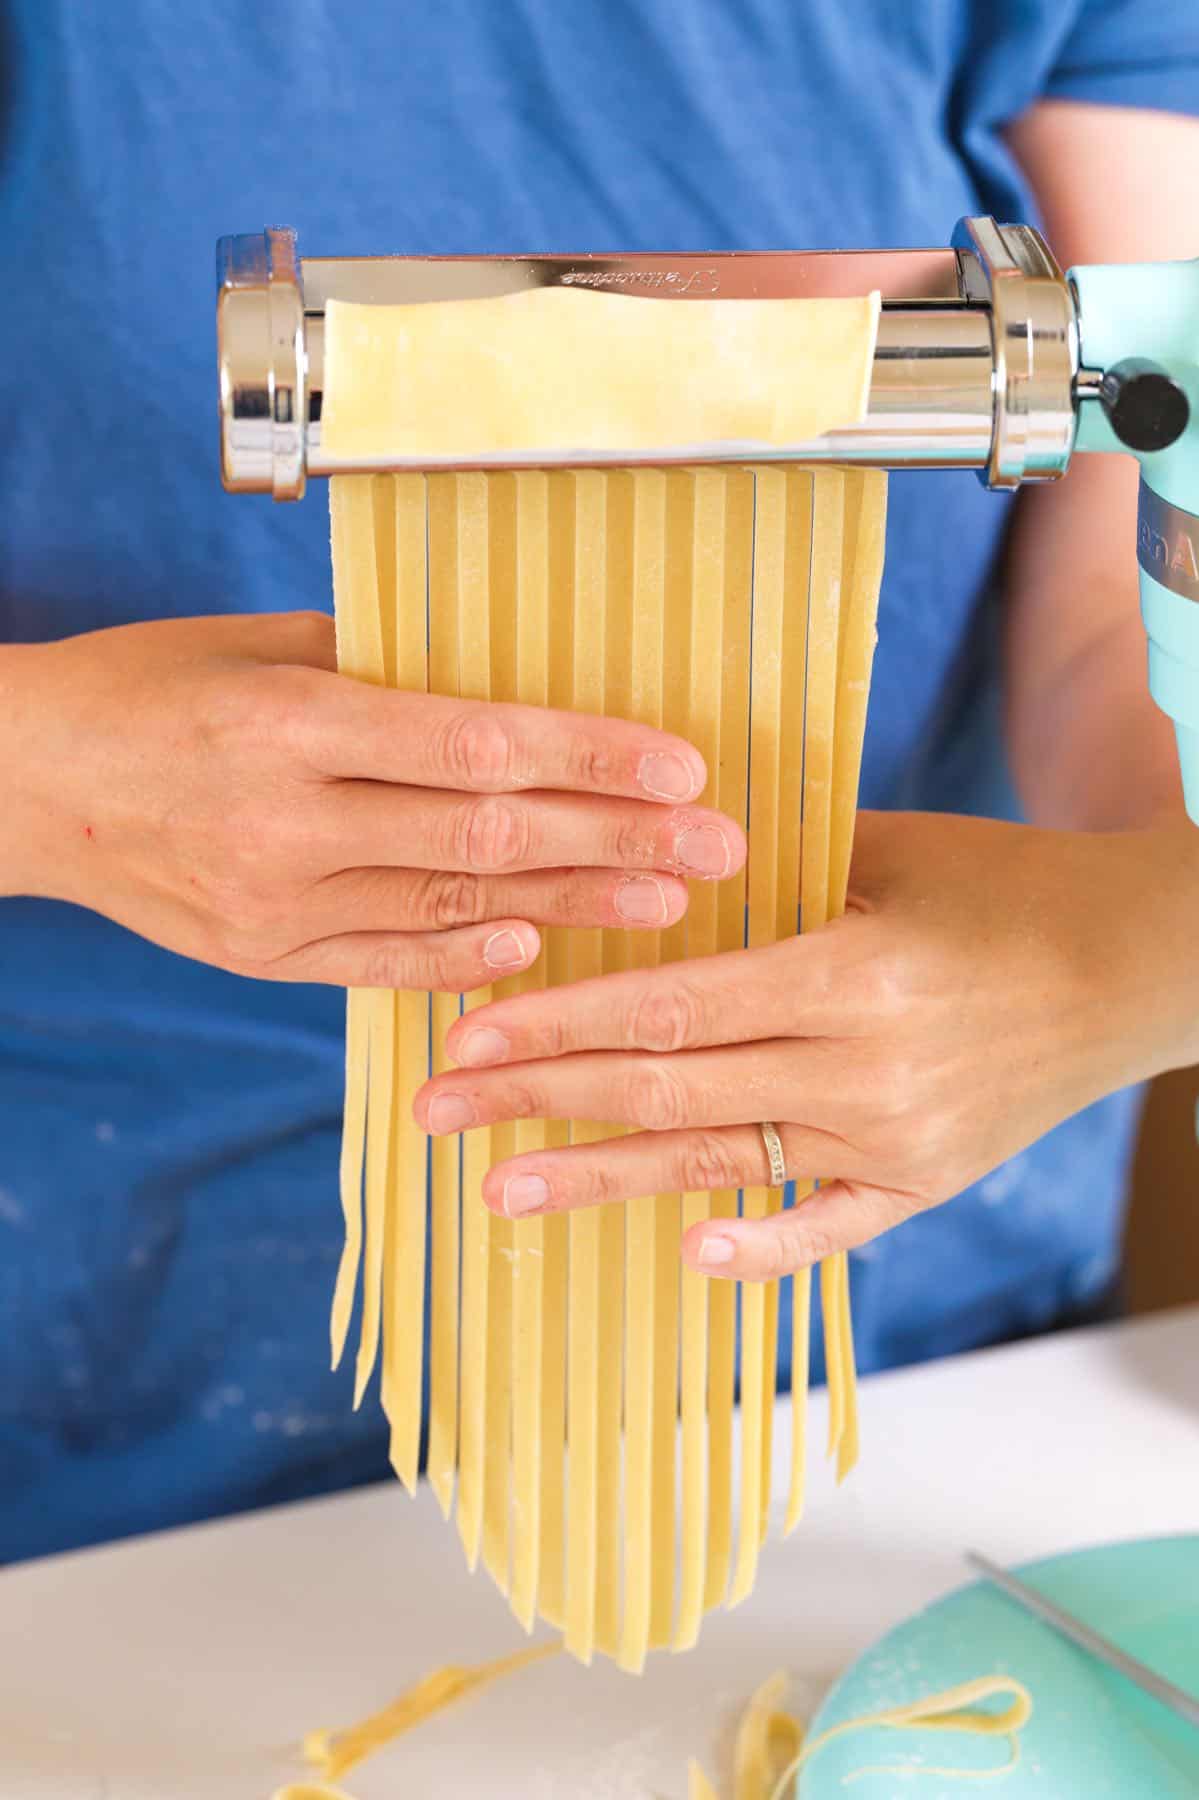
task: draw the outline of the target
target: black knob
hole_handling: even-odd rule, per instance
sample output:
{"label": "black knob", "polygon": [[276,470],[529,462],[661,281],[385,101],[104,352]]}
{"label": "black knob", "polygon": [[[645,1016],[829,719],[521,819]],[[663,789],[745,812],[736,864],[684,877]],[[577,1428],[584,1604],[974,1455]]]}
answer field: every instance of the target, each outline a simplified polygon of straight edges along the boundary
{"label": "black knob", "polygon": [[1147,359],[1132,358],[1115,365],[1105,373],[1099,387],[1099,397],[1116,436],[1129,448],[1143,452],[1159,451],[1175,443],[1188,426],[1190,410],[1186,393],[1170,375]]}

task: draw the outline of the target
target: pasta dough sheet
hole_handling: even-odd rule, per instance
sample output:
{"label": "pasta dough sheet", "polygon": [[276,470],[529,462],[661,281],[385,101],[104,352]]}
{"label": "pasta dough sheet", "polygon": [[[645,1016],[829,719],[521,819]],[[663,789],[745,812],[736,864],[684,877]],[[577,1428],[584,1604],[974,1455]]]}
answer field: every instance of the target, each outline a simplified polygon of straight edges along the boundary
{"label": "pasta dough sheet", "polygon": [[[444,1063],[443,1036],[461,1006],[456,996],[354,992],[348,998],[346,1120],[341,1182],[347,1241],[333,1301],[332,1344],[340,1355],[360,1288],[359,1396],[382,1349],[382,1401],[392,1426],[393,1463],[408,1486],[416,1479],[422,1389],[429,1378],[429,1477],[447,1514],[454,1508],[467,1560],[482,1561],[526,1628],[540,1617],[559,1627],[576,1658],[605,1654],[635,1672],[653,1647],[694,1643],[705,1612],[752,1589],[770,1506],[779,1287],[702,1280],[680,1265],[682,1227],[710,1215],[766,1216],[784,1203],[778,1190],[658,1195],[563,1218],[502,1221],[483,1208],[479,1187],[488,1163],[515,1150],[606,1136],[602,1123],[526,1120],[428,1144],[411,1119],[411,1089]],[[340,476],[331,485],[340,667],[360,680],[477,698],[518,699],[663,723],[696,741],[711,771],[707,798],[749,826],[749,869],[723,884],[695,884],[687,919],[664,933],[548,932],[540,965],[496,993],[754,945],[819,926],[844,907],[882,551],[886,478],[874,472],[770,467]],[[853,1364],[846,1270],[834,1261],[822,1271],[835,1458],[842,1473],[857,1454]],[[807,1277],[794,1282],[794,1425],[787,1524],[802,1507],[808,1303]],[[734,1465],[734,1377],[738,1370],[743,1425]]]}
{"label": "pasta dough sheet", "polygon": [[371,461],[458,462],[562,452],[576,455],[697,454],[706,447],[735,446],[741,454],[799,445],[823,433],[858,422],[866,414],[880,296],[853,299],[691,300],[676,302],[557,287],[486,299],[386,306],[330,301],[326,309],[323,447],[334,456]]}

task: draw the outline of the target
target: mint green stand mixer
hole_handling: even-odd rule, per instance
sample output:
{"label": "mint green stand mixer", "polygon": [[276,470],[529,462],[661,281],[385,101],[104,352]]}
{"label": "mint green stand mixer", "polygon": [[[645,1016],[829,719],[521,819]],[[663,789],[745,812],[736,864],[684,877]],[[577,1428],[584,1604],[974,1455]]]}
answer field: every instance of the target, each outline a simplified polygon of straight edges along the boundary
{"label": "mint green stand mixer", "polygon": [[[1143,475],[1137,548],[1152,697],[1175,722],[1187,811],[1199,823],[1199,262],[1079,268],[1063,275],[1043,239],[1031,228],[980,218],[961,221],[949,248],[883,251],[444,257],[300,258],[294,232],[281,227],[219,240],[217,308],[222,477],[229,491],[272,493],[277,500],[301,498],[307,480],[360,466],[331,456],[321,443],[325,305],[330,298],[370,304],[488,297],[551,284],[663,299],[852,296],[880,290],[882,307],[867,413],[859,423],[812,441],[779,447],[745,443],[622,454],[620,444],[588,458],[595,463],[653,464],[766,460],[832,461],[898,468],[974,468],[990,488],[1009,489],[1062,476],[1074,452],[1126,450],[1139,459]],[[575,460],[530,446],[499,459],[483,457],[453,467],[552,466]],[[372,463],[374,469],[448,466],[433,459],[394,458]]]}

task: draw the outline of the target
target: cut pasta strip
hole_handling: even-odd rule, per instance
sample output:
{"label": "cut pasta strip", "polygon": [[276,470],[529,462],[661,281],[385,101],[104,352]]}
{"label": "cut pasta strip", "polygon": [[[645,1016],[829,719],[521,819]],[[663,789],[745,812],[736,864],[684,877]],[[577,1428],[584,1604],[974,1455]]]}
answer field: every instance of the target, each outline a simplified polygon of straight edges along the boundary
{"label": "cut pasta strip", "polygon": [[[752,610],[752,680],[750,710],[749,796],[748,937],[751,948],[774,942],[778,869],[779,734],[782,699],[781,684],[786,617],[785,547],[786,529],[786,473],[780,470],[757,470]],[[760,1539],[765,1403],[766,1292],[763,1283],[745,1283],[741,1290],[741,1465],[738,1551],[729,1600],[731,1606],[747,1598],[755,1580]],[[763,1219],[769,1211],[769,1191],[764,1185],[745,1188],[741,1208],[746,1219]]]}
{"label": "cut pasta strip", "polygon": [[788,1684],[786,1673],[780,1670],[762,1683],[753,1695],[740,1720],[735,1740],[733,1800],[763,1800],[773,1789],[775,1779],[798,1749],[799,1727],[782,1710]]}
{"label": "cut pasta strip", "polygon": [[[434,1140],[435,1178],[434,1210],[441,1241],[437,1253],[446,1283],[446,1333],[449,1337],[449,1307],[458,1305],[457,1281],[461,1283],[461,1320],[459,1336],[460,1480],[459,1528],[470,1557],[478,1558],[482,1539],[488,1345],[488,1283],[491,1218],[481,1202],[482,1180],[490,1161],[491,1133],[485,1128],[464,1135],[456,1162],[453,1141]],[[449,598],[457,636],[457,690],[464,699],[485,700],[491,695],[490,613],[490,490],[482,478],[467,476],[446,487],[446,509],[452,501],[453,589]],[[443,1044],[455,1011],[452,999],[434,998],[432,1057],[436,1071],[449,1066]],[[486,1004],[491,990],[484,987],[464,997],[464,1010]],[[449,1389],[449,1364],[447,1343],[446,1385]]]}
{"label": "cut pasta strip", "polygon": [[[683,1651],[696,1643],[704,1610],[708,1542],[707,1425],[709,1281],[686,1268],[681,1273],[680,1316],[681,1508],[680,1526],[681,1572],[674,1649]],[[722,471],[699,470],[694,477],[691,568],[692,605],[686,690],[690,700],[684,731],[699,750],[712,777],[719,781],[721,694],[724,644],[726,477]],[[710,883],[696,886],[682,930],[684,953],[690,957],[711,955],[719,948],[718,888]],[[684,1231],[710,1216],[712,1196],[702,1191],[683,1196],[681,1224]]]}
{"label": "cut pasta strip", "polygon": [[[410,1098],[429,1075],[430,998],[424,993],[407,991],[396,994],[396,1091],[393,1104],[393,1236],[388,1240],[388,1298],[390,1458],[408,1492],[414,1491],[418,1475],[423,1394],[422,1361],[424,1335],[428,1168],[427,1146],[410,1126]],[[427,569],[424,481],[418,476],[375,480],[376,543],[381,562],[385,658],[389,681],[409,692],[427,688]],[[434,1311],[430,1318],[429,1478],[445,1514],[450,1511],[456,1455],[457,1382],[458,1195],[443,1196],[432,1229],[437,1258],[430,1276]],[[389,543],[393,554],[384,560],[384,549]]]}
{"label": "cut pasta strip", "polygon": [[[395,1389],[400,1350],[396,1330],[396,1287],[405,1246],[397,1242],[398,1218],[396,1096],[396,994],[377,989],[369,994],[368,1065],[371,1071],[366,1125],[365,1210],[367,1225],[367,1263],[370,1270],[370,1313],[364,1312],[364,1331],[357,1374],[357,1396],[360,1401],[376,1352],[376,1340],[382,1345],[381,1393],[389,1418],[396,1418]],[[349,528],[365,537],[373,552],[379,603],[362,609],[356,639],[359,678],[375,685],[395,685],[394,558],[386,509],[389,494],[385,485],[373,482],[358,489],[350,499]],[[410,1491],[416,1486],[416,1454],[409,1469],[396,1462],[396,1472],[406,1478]]]}
{"label": "cut pasta strip", "polygon": [[336,1278],[330,1318],[331,1364],[335,1371],[341,1364],[355,1297],[363,1243],[362,1186],[365,1150],[369,1041],[369,992],[350,988],[347,993],[346,1016],[345,1091],[339,1182],[345,1237]]}
{"label": "cut pasta strip", "polygon": [[[427,1148],[406,1125],[412,1096],[428,1077],[429,1006],[425,995],[403,991],[395,996],[396,1094],[393,1110],[393,1232],[389,1232],[386,1341],[388,1346],[390,1449],[391,1464],[410,1493],[415,1491],[419,1466],[423,1389],[421,1378],[427,1226]],[[439,1472],[448,1475],[448,1482],[433,1477],[432,1449],[442,1449],[430,1439],[430,1478],[444,1511],[448,1513],[452,1491],[454,1443],[447,1444]],[[457,1221],[444,1219],[448,1207],[443,1204],[440,1225],[443,1261],[453,1254],[456,1281]],[[446,1381],[444,1342],[430,1358],[430,1370]],[[453,1420],[437,1415],[445,1430],[453,1430]],[[456,1318],[452,1328],[456,1361]],[[456,1193],[448,1201],[456,1209]]]}
{"label": "cut pasta strip", "polygon": [[[973,1736],[1002,1737],[1008,1741],[1009,1755],[1006,1763],[986,1768],[937,1767],[924,1762],[890,1767],[862,1766],[844,1778],[849,1782],[867,1774],[888,1775],[901,1781],[915,1774],[956,1781],[986,1780],[1008,1772],[1019,1761],[1019,1736],[1034,1710],[1030,1692],[1017,1678],[1005,1675],[986,1676],[906,1704],[842,1722],[803,1743],[769,1792],[768,1800],[784,1800],[799,1770],[831,1742],[844,1736],[875,1728],[919,1731],[958,1732]],[[998,1712],[978,1707],[980,1701],[1008,1695],[1011,1703]]]}
{"label": "cut pasta strip", "polygon": [[[381,1332],[385,1221],[393,1080],[393,1046],[385,1015],[394,1008],[390,995],[367,990],[361,1000],[368,1043],[365,1132],[365,1242],[362,1259],[362,1319],[356,1363],[354,1405],[359,1405],[377,1357]],[[343,671],[371,684],[383,684],[385,677],[375,544],[374,506],[370,482],[351,484],[331,499],[331,522],[334,547],[349,571],[350,588],[338,628],[339,663]]]}
{"label": "cut pasta strip", "polygon": [[[808,659],[805,719],[804,828],[805,870],[810,882],[800,901],[805,928],[818,930],[829,918],[829,850],[833,798],[837,668],[841,605],[843,475],[838,471],[821,471],[813,477]],[[824,1262],[820,1274],[825,1332],[829,1411],[829,1452],[835,1454],[844,1428],[845,1380],[841,1340],[837,1331],[834,1296],[838,1274],[835,1259]]]}
{"label": "cut pasta strip", "polygon": [[624,1321],[627,1305],[622,1282],[625,1249],[623,1209],[615,1206],[600,1208],[599,1243],[599,1281],[600,1304],[596,1522],[597,1541],[594,1643],[598,1650],[615,1660],[621,1633],[621,1600],[624,1554],[622,1513],[624,1469],[622,1432],[623,1419]]}
{"label": "cut pasta strip", "polygon": [[[397,1093],[397,993],[381,989],[373,995],[371,1064],[376,1072],[368,1112],[366,1187],[368,1217],[373,1206],[382,1216],[380,1344],[381,1348],[380,1397],[391,1426],[391,1442],[395,1442],[397,1360],[396,1293],[400,1272],[398,1229],[400,1132],[396,1115]],[[414,1461],[408,1491],[415,1491],[416,1467]],[[397,1475],[402,1474],[393,1454],[392,1463]]]}
{"label": "cut pasta strip", "polygon": [[[636,1672],[642,1668],[651,1635],[657,1529],[665,1527],[655,1512],[653,1474],[655,1371],[658,1342],[657,1312],[663,1286],[658,1270],[658,1210],[663,1202],[651,1197],[629,1200],[626,1209],[624,1608],[618,1661],[623,1668]],[[662,725],[666,528],[666,476],[653,470],[633,475],[633,573],[631,593],[631,716],[644,724]],[[630,966],[648,968],[658,963],[658,941],[649,933],[633,936],[630,945]]]}
{"label": "cut pasta strip", "polygon": [[[788,474],[785,531],[786,578],[789,600],[783,639],[780,686],[778,866],[774,934],[780,940],[793,936],[800,929],[801,865],[809,853],[804,806],[808,720],[806,701],[809,638],[814,610],[820,606],[820,597],[813,593],[812,540],[818,476],[802,470]],[[767,1323],[769,1368],[764,1370],[764,1421],[772,1421],[777,1358],[777,1288]],[[763,1430],[760,1542],[766,1535],[772,1471],[771,1431]],[[797,1293],[792,1292],[793,1322]],[[804,1285],[797,1277],[792,1289]]]}
{"label": "cut pasta strip", "polygon": [[[411,1090],[446,1061],[443,1039],[461,1004],[454,996],[367,992],[347,1000],[347,1108],[340,1183],[347,1241],[335,1284],[331,1348],[344,1346],[360,1276],[362,1301],[355,1385],[360,1396],[383,1341],[383,1396],[396,1472],[414,1484],[420,1447],[427,1228],[429,1276],[429,1473],[443,1510],[454,1504],[468,1561],[482,1560],[527,1627],[538,1617],[562,1624],[570,1652],[587,1661],[597,1650],[637,1669],[651,1647],[694,1643],[703,1611],[751,1589],[770,1502],[777,1286],[752,1286],[738,1287],[681,1270],[682,1226],[737,1212],[736,1193],[666,1195],[514,1225],[481,1204],[486,1167],[515,1152],[609,1136],[603,1124],[523,1120],[428,1143],[410,1118]],[[689,919],[661,933],[548,932],[537,971],[466,999],[467,1007],[524,988],[769,942],[835,915],[844,905],[882,546],[883,486],[879,476],[772,468],[338,477],[332,488],[340,666],[360,679],[478,699],[516,699],[638,718],[693,738],[710,766],[709,800],[750,826],[748,873],[694,891]],[[852,1349],[843,1261],[822,1271],[839,1473],[857,1454]],[[794,1447],[787,1524],[801,1506],[809,1289],[798,1280],[793,1298]],[[742,1405],[737,1542],[734,1560],[732,1418],[738,1348]],[[782,1203],[778,1189],[749,1188],[744,1213],[762,1218]]]}
{"label": "cut pasta strip", "polygon": [[[487,1230],[487,1377],[485,1386],[482,1562],[503,1593],[508,1593],[512,1486],[512,1437],[513,1317],[515,1253],[512,1224],[505,1219],[489,1215]],[[480,584],[486,579],[486,594],[480,588],[479,607],[489,606],[489,637],[491,697],[512,699],[517,691],[519,553],[516,478],[512,475],[459,477],[479,485],[479,506],[488,510],[487,558],[480,566]],[[515,1125],[506,1122],[490,1128],[488,1161],[494,1164],[513,1155],[515,1147]],[[512,979],[497,983],[490,992],[491,998],[505,998],[518,990]]]}
{"label": "cut pasta strip", "polygon": [[[671,1646],[674,1637],[676,1602],[676,1500],[680,1395],[681,1265],[682,1198],[668,1192],[655,1198],[653,1391],[651,1445],[652,1537],[653,1545],[649,1644],[654,1650]],[[661,726],[685,738],[690,724],[690,677],[695,509],[695,477],[690,471],[673,471],[666,474],[662,589]],[[658,961],[680,960],[686,953],[686,925],[682,922],[656,936]],[[702,1391],[703,1360],[694,1375],[688,1373],[688,1383]]]}
{"label": "cut pasta strip", "polygon": [[697,1761],[693,1759],[688,1764],[688,1800],[720,1800],[716,1790]]}
{"label": "cut pasta strip", "polygon": [[[813,540],[817,493],[823,510],[830,511],[841,502],[839,492],[824,492],[821,474],[795,469],[787,471],[785,534],[785,605],[778,733],[777,903],[773,937],[784,938],[797,931],[800,913],[803,789],[808,725],[806,707],[793,703],[806,692],[808,643],[811,630],[814,579]],[[766,1542],[773,1466],[773,1427],[778,1355],[779,1284],[766,1285],[764,1327],[762,1469],[758,1543]],[[767,1215],[779,1212],[785,1202],[782,1189],[767,1189]],[[831,604],[837,604],[836,577]]]}
{"label": "cut pasta strip", "polygon": [[[512,1608],[518,1620],[530,1630],[536,1613],[542,1533],[541,1504],[543,1459],[547,1449],[542,1440],[545,1368],[544,1326],[546,1305],[545,1234],[543,1220],[535,1217],[521,1221],[513,1228],[513,1509],[518,1526],[513,1545]],[[517,473],[516,696],[523,703],[546,706],[549,698],[549,530],[547,478],[542,473]],[[514,1151],[520,1154],[545,1148],[546,1126],[542,1119],[521,1119],[514,1126]],[[516,992],[530,992],[544,986],[544,954],[530,970],[515,979]]]}
{"label": "cut pasta strip", "polygon": [[276,1790],[270,1800],[353,1800],[350,1796],[340,1789],[335,1789],[325,1784],[315,1785],[307,1783],[290,1784],[284,1788]]}
{"label": "cut pasta strip", "polygon": [[[620,1223],[616,1209],[585,1208],[569,1215],[568,1336],[568,1503],[565,1641],[569,1652],[585,1663],[591,1662],[596,1638],[601,1494],[612,1494],[601,1468],[601,1384],[616,1388],[616,1438],[606,1449],[616,1460],[619,1481],[619,1413],[620,1369],[606,1369],[601,1353],[601,1308],[612,1310],[616,1289],[601,1283],[601,1230]],[[574,705],[580,712],[604,712],[606,586],[606,481],[598,472],[579,471],[573,479],[574,523],[572,684]],[[567,948],[568,979],[576,981],[600,975],[603,967],[602,932],[591,928],[572,933]],[[603,1137],[603,1129],[588,1121],[570,1126],[570,1141],[583,1144]],[[616,1511],[610,1507],[604,1523],[608,1535],[616,1537]]]}
{"label": "cut pasta strip", "polygon": [[[568,1350],[569,1220],[561,1214],[551,1214],[543,1221],[544,1293],[541,1439],[543,1446],[540,1511],[542,1530],[537,1614],[557,1629],[564,1630],[566,1614],[566,1471],[565,1464]],[[567,710],[574,706],[574,607],[567,601],[573,592],[575,569],[575,486],[572,474],[557,471],[548,477],[549,529],[549,673],[548,700],[551,707]],[[553,988],[570,981],[570,931],[553,927],[544,933],[544,980]],[[570,1130],[567,1120],[546,1121],[543,1135],[548,1148],[568,1145]]]}
{"label": "cut pasta strip", "polygon": [[[834,802],[830,826],[830,917],[841,916],[846,907],[868,698],[877,633],[877,615],[885,546],[886,476],[877,471],[854,471],[846,474],[845,539],[843,562],[847,576],[839,650]],[[837,1464],[838,1479],[843,1479],[858,1458],[858,1415],[850,1298],[848,1258],[842,1254],[837,1260],[836,1322],[845,1397]]]}
{"label": "cut pasta strip", "polygon": [[[624,1434],[626,1419],[625,1396],[628,1373],[626,1323],[631,1304],[625,1283],[627,1208],[602,1207],[600,1227],[601,1363],[599,1468],[596,1645],[606,1654],[618,1659],[625,1627],[623,1604],[629,1556],[625,1523],[629,1475]],[[604,712],[625,719],[633,716],[632,655],[632,592],[634,576],[634,484],[631,475],[605,476],[606,497]],[[615,973],[632,967],[633,939],[630,933],[604,933],[603,973]]]}
{"label": "cut pasta strip", "polygon": [[[735,819],[747,820],[749,785],[749,720],[755,485],[751,471],[731,471],[726,474],[723,657],[718,751],[716,805]],[[708,1449],[708,1543],[704,1609],[724,1603],[730,1582],[733,1536],[733,1420],[737,1331],[737,1289],[734,1283],[716,1280],[709,1284]],[[744,942],[748,875],[744,869],[720,885],[716,898],[719,950],[738,950]],[[714,1217],[736,1217],[739,1199],[734,1189],[714,1193],[710,1211]]]}
{"label": "cut pasta strip", "polygon": [[[734,1800],[783,1800],[801,1767],[834,1740],[866,1730],[927,1731],[1008,1740],[1009,1762],[992,1767],[940,1768],[924,1763],[856,1769],[843,1778],[847,1783],[869,1773],[902,1779],[923,1774],[944,1779],[985,1780],[1006,1772],[1019,1761],[1019,1735],[1033,1714],[1032,1697],[1023,1683],[1009,1675],[988,1675],[908,1703],[838,1723],[805,1743],[801,1722],[782,1707],[789,1677],[779,1670],[756,1689],[739,1720],[734,1746]],[[305,1760],[330,1779],[340,1776],[448,1706],[557,1653],[562,1646],[552,1641],[477,1665],[446,1665],[432,1670],[388,1706],[352,1727],[309,1731],[301,1746]],[[349,1800],[332,1789],[301,1784],[279,1790],[273,1800]],[[718,1800],[717,1791],[695,1759],[688,1764],[688,1800]],[[1007,1697],[1009,1703],[998,1710],[983,1707],[980,1702]]]}
{"label": "cut pasta strip", "polygon": [[[430,1480],[444,1509],[452,1503],[454,1455],[460,1467],[458,1527],[471,1567],[478,1558],[481,1506],[478,1487],[481,1464],[479,1384],[485,1364],[486,1320],[476,1303],[463,1310],[464,1324],[459,1342],[459,1288],[474,1295],[475,1264],[472,1225],[461,1206],[459,1145],[451,1140],[434,1140],[427,1148],[433,1239],[431,1313]],[[452,477],[430,478],[426,491],[426,550],[421,549],[412,478],[397,478],[397,565],[402,555],[407,566],[399,576],[417,591],[420,572],[424,569],[427,598],[427,669],[429,690],[443,694],[458,694],[463,633],[460,615],[460,583],[471,583],[474,548],[469,538],[460,546],[457,489]],[[444,1036],[459,1011],[454,997],[435,993],[429,1000],[426,1066],[436,1073],[445,1068]],[[405,1128],[411,1135],[414,1125],[406,1111]]]}
{"label": "cut pasta strip", "polygon": [[[792,1308],[791,1405],[792,1426],[788,1496],[784,1522],[784,1536],[795,1530],[802,1516],[806,1494],[807,1426],[810,1373],[811,1303],[812,1288],[810,1270],[806,1269],[793,1277]],[[795,1204],[799,1204],[813,1191],[811,1182],[797,1183]]]}
{"label": "cut pasta strip", "polygon": [[486,1662],[473,1665],[444,1665],[431,1671],[388,1706],[351,1727],[317,1730],[307,1734],[302,1745],[305,1760],[329,1780],[336,1780],[376,1752],[458,1700],[472,1697],[497,1681],[558,1654],[562,1645],[554,1641],[534,1645]]}

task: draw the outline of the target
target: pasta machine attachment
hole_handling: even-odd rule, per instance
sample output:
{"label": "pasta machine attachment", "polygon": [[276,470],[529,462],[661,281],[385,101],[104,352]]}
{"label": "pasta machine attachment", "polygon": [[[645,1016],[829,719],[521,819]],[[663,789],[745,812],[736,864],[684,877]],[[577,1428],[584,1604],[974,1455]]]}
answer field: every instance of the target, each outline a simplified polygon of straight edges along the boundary
{"label": "pasta machine attachment", "polygon": [[[1030,228],[977,217],[960,222],[949,248],[878,251],[547,256],[299,258],[294,232],[279,228],[219,240],[217,305],[222,477],[227,490],[299,499],[307,479],[364,467],[329,455],[321,442],[325,311],[328,300],[389,304],[494,297],[548,285],[675,300],[857,297],[878,290],[882,303],[866,416],[814,440],[753,451],[752,458],[910,468],[974,468],[987,486],[1000,490],[1061,477],[1075,451],[1128,451],[1142,466],[1137,549],[1152,695],[1174,721],[1188,813],[1199,819],[1199,262],[1080,267],[1063,274],[1041,236]],[[708,461],[747,460],[745,449],[714,446]],[[678,456],[618,455],[608,461],[667,464]]]}

